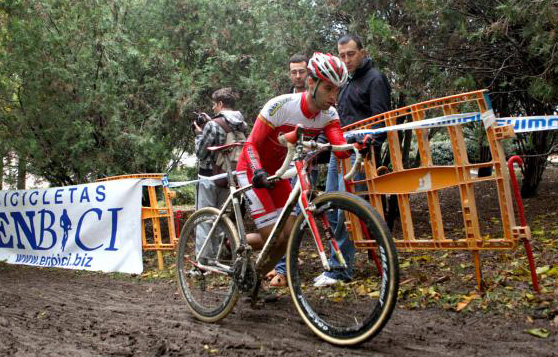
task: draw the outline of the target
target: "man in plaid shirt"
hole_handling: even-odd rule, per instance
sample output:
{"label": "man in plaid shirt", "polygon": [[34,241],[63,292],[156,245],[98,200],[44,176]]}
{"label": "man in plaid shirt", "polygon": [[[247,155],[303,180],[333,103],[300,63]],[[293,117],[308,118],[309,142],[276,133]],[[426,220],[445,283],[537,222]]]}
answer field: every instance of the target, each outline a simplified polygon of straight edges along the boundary
{"label": "man in plaid shirt", "polygon": [[[213,104],[212,109],[215,115],[212,119],[207,114],[202,113],[206,120],[205,125],[201,126],[194,122],[195,142],[195,153],[199,163],[199,167],[198,171],[199,181],[197,185],[196,200],[196,209],[200,209],[204,207],[221,207],[225,201],[229,193],[228,188],[217,185],[214,181],[207,179],[213,175],[213,167],[216,161],[216,153],[209,151],[208,147],[224,145],[226,138],[226,134],[225,129],[218,124],[216,120],[221,117],[233,131],[237,131],[245,133],[247,130],[247,125],[241,113],[232,109],[235,105],[236,97],[231,88],[221,88],[213,93],[211,97]],[[202,246],[209,230],[209,227],[199,227],[200,231],[196,233],[196,254]],[[214,244],[209,244],[204,251],[203,257],[212,257],[216,252],[216,246],[217,242],[211,242]]]}

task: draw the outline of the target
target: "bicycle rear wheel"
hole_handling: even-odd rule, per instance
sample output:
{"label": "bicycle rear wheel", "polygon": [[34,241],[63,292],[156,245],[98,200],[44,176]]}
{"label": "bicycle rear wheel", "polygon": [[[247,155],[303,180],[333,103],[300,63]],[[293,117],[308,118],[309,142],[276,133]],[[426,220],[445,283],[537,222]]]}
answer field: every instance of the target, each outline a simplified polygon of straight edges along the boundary
{"label": "bicycle rear wheel", "polygon": [[[316,245],[309,226],[303,216],[299,215],[290,238],[287,253],[287,267],[288,281],[292,297],[296,307],[305,322],[318,336],[331,343],[339,345],[355,345],[366,341],[378,334],[388,321],[395,306],[398,292],[398,263],[396,250],[389,230],[381,217],[367,202],[355,195],[343,192],[321,194],[313,202],[316,207],[315,214],[327,257],[331,257],[332,247],[325,239],[324,218],[330,224],[334,222],[336,216],[340,221],[337,231],[332,227],[333,235],[338,238],[344,231],[350,240],[367,240],[367,248],[355,248],[352,274],[347,269],[337,268],[335,272],[348,274],[352,276],[352,280],[321,287],[314,286],[315,278],[323,270]],[[350,254],[345,259],[350,259]]]}
{"label": "bicycle rear wheel", "polygon": [[[196,259],[196,237],[198,241],[198,249],[199,251],[212,226],[217,220],[219,212],[216,208],[206,207],[195,212],[185,223],[181,232],[177,254],[177,281],[187,305],[197,319],[207,322],[215,322],[227,316],[234,306],[238,298],[239,292],[232,275],[232,268],[236,258],[236,250],[238,241],[234,225],[228,217],[224,216],[218,221],[215,229],[204,249],[199,262]],[[199,263],[211,267],[211,270],[200,268]],[[224,271],[230,268],[230,274]]]}

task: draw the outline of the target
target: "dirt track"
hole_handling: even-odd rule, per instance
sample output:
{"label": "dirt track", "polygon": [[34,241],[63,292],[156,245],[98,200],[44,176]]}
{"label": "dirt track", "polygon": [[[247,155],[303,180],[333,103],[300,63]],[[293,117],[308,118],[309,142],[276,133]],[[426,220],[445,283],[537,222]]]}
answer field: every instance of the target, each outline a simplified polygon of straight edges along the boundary
{"label": "dirt track", "polygon": [[248,303],[240,301],[230,316],[219,324],[204,324],[191,319],[173,281],[166,280],[150,282],[137,278],[108,276],[103,274],[54,269],[33,268],[0,263],[0,356],[49,356],[104,355],[120,356],[261,355],[308,355],[323,356],[384,355],[441,356],[472,355],[514,356],[521,355],[558,356],[558,342],[556,331],[548,339],[540,339],[527,334],[523,331],[534,326],[525,322],[478,315],[453,313],[435,309],[425,310],[406,310],[399,307],[384,331],[372,341],[355,349],[339,348],[323,342],[313,335],[297,315],[288,297],[282,297],[276,302],[266,304],[262,309],[252,310]]}
{"label": "dirt track", "polygon": [[[218,324],[209,325],[198,322],[190,316],[172,278],[147,281],[140,277],[10,265],[0,262],[0,356],[190,356],[194,355],[255,356],[295,355],[310,356],[384,356],[558,356],[558,310],[521,311],[525,297],[513,309],[513,318],[506,318],[507,313],[478,309],[473,312],[458,313],[436,308],[410,310],[398,306],[386,328],[372,341],[353,349],[335,347],[321,341],[304,325],[287,295],[257,311],[241,300],[228,318]],[[558,194],[555,188],[558,181],[558,169],[547,169],[537,197],[525,201],[529,219],[533,221],[532,229],[542,232],[533,239],[538,266],[556,265],[556,213],[558,209]],[[484,272],[492,284],[493,292],[503,292],[508,286],[523,296],[529,289],[529,284],[513,278],[511,260],[525,257],[520,248],[511,259],[502,254],[484,254]],[[417,279],[419,287],[427,287],[435,281],[440,281],[439,268],[436,260],[419,265],[402,277],[402,281],[420,273],[426,279]],[[463,283],[464,272],[452,273],[445,290],[453,292],[460,291],[465,294],[474,287],[474,281]],[[471,261],[468,254],[450,254],[448,265],[455,266]],[[550,337],[544,339],[529,335],[524,331],[537,327],[549,329]],[[543,280],[550,292],[545,295],[558,296],[558,278]],[[495,199],[483,203],[483,212],[489,212],[488,221],[497,207]],[[500,275],[506,276],[506,283],[498,283],[493,280]],[[447,196],[446,204],[456,201],[457,197]],[[498,300],[497,305],[506,305]]]}

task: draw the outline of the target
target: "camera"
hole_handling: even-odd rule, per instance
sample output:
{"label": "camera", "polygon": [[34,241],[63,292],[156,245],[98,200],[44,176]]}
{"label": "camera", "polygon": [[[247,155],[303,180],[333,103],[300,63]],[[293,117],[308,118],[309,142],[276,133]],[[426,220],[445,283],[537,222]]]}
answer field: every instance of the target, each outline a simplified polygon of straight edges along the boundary
{"label": "camera", "polygon": [[194,123],[197,124],[198,127],[203,130],[203,128],[207,122],[208,121],[207,116],[207,114],[203,113],[193,112],[196,116],[195,120],[194,121],[191,125],[191,128],[194,132],[196,128],[194,124]]}

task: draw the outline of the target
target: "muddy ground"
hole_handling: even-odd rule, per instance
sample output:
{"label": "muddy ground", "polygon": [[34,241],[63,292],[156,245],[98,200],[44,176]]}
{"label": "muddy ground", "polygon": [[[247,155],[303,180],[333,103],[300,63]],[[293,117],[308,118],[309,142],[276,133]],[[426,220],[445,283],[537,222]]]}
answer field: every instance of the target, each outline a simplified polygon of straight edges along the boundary
{"label": "muddy ground", "polygon": [[22,267],[2,264],[0,268],[0,356],[75,356],[79,355],[128,356],[246,355],[250,356],[287,355],[326,356],[380,355],[447,356],[465,355],[558,356],[558,341],[556,334],[546,339],[537,338],[523,332],[534,326],[523,320],[515,320],[480,314],[463,314],[436,309],[417,310],[397,309],[386,328],[372,341],[357,348],[339,348],[323,342],[313,335],[297,315],[287,295],[277,301],[265,304],[260,310],[252,310],[247,302],[240,302],[228,318],[217,324],[206,324],[198,322],[191,317],[177,292],[174,282],[166,280],[153,281],[135,280],[95,273],[79,273],[67,270]]}
{"label": "muddy ground", "polygon": [[[240,300],[230,316],[218,324],[201,324],[191,317],[178,291],[171,272],[156,274],[152,260],[146,263],[146,274],[135,276],[28,267],[0,263],[0,356],[189,356],[193,355],[254,356],[282,355],[325,356],[393,355],[418,356],[558,356],[558,277],[540,275],[544,291],[539,297],[531,295],[529,276],[524,267],[524,252],[520,249],[514,253],[483,254],[484,272],[487,282],[487,294],[462,309],[457,307],[475,287],[469,256],[465,253],[420,253],[419,257],[403,252],[400,258],[408,267],[402,269],[402,295],[392,318],[384,330],[373,340],[356,348],[340,348],[321,341],[303,323],[286,294],[254,311],[246,301]],[[532,240],[538,266],[556,267],[558,262],[556,213],[558,209],[557,170],[553,168],[543,183],[539,197],[525,201],[533,231],[543,231]],[[546,338],[536,337],[526,331],[535,329],[548,333]],[[442,264],[453,269],[441,269]]]}

